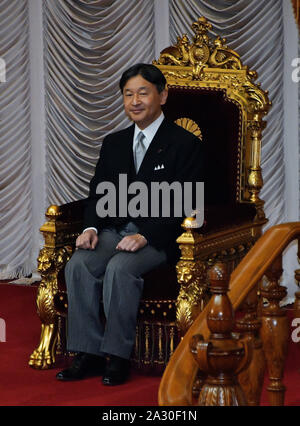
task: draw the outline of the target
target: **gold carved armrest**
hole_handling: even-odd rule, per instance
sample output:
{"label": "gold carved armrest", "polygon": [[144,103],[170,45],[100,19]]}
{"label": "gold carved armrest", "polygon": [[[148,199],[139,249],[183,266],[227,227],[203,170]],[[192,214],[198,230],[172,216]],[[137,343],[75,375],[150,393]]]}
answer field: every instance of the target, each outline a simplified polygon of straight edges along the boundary
{"label": "gold carved armrest", "polygon": [[38,259],[38,270],[42,277],[42,284],[50,286],[53,294],[57,293],[58,285],[58,273],[62,270],[74,251],[76,239],[82,230],[84,200],[73,202],[59,206],[55,205],[51,205],[46,212],[46,221],[40,229],[44,237],[44,246],[40,251]]}
{"label": "gold carved armrest", "polygon": [[52,205],[47,209],[46,214],[47,221],[42,226],[40,230],[43,234],[45,241],[45,247],[52,248],[57,248],[69,245],[74,246],[77,237],[80,233],[82,229],[83,214],[84,202],[85,200],[78,201],[66,204],[60,206]]}
{"label": "gold carved armrest", "polygon": [[82,224],[84,200],[73,202],[59,206],[55,205],[51,205],[47,210],[45,215],[47,220],[40,229],[44,237],[44,246],[40,251],[38,259],[38,270],[42,277],[42,284],[51,281],[52,292],[56,292],[58,287],[57,282],[58,272],[62,270],[74,251],[76,239],[82,230]]}

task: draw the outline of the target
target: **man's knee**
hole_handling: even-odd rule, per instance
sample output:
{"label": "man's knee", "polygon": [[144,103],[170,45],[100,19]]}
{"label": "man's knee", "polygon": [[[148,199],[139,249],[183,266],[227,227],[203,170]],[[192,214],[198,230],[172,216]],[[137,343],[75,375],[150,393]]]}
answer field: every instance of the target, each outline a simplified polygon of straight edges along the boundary
{"label": "man's knee", "polygon": [[81,252],[82,251],[75,251],[71,258],[70,259],[67,263],[65,267],[65,277],[67,281],[69,277],[74,275],[81,271],[84,266],[85,262],[84,261],[84,257]]}
{"label": "man's knee", "polygon": [[107,316],[112,302],[118,301],[118,307],[125,306],[131,305],[135,306],[142,294],[144,279],[127,263],[117,261],[116,257],[112,258],[108,264],[105,272],[103,284],[103,298],[105,315]]}
{"label": "man's knee", "polygon": [[106,269],[106,273],[114,275],[123,276],[127,276],[125,275],[130,274],[135,275],[135,273],[134,269],[130,263],[122,261],[117,257],[119,256],[114,256],[108,263]]}
{"label": "man's knee", "polygon": [[107,266],[104,277],[104,292],[103,294],[104,300],[110,300],[111,293],[118,292],[122,292],[121,293],[125,303],[130,303],[130,299],[127,297],[134,297],[137,293],[140,298],[141,293],[143,289],[144,280],[135,262],[126,262],[123,258],[120,262],[116,255],[115,257],[111,259]]}
{"label": "man's knee", "polygon": [[128,275],[138,278],[142,277],[146,273],[151,270],[155,268],[166,261],[166,256],[164,252],[160,253],[154,249],[150,249],[148,246],[147,251],[147,255],[144,253],[141,257],[138,252],[136,253],[129,253],[121,252],[112,257],[108,263],[106,270],[109,274],[119,275],[120,277]]}
{"label": "man's knee", "polygon": [[106,269],[105,274],[112,275],[117,275],[121,273],[122,275],[122,266],[117,263],[112,261],[108,262]]}

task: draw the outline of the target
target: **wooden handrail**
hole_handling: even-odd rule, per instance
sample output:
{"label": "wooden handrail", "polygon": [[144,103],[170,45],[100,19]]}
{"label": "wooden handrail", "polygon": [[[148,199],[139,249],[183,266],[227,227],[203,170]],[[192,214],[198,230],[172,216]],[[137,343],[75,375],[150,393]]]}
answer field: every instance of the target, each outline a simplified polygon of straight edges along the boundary
{"label": "wooden handrail", "polygon": [[[274,226],[268,229],[260,238],[244,258],[231,275],[229,291],[228,295],[235,311],[239,308],[249,293],[257,284],[278,256],[280,256],[289,243],[300,236],[300,222],[292,222]],[[158,398],[159,405],[168,406],[186,406],[193,405],[192,396],[192,390],[194,381],[198,370],[196,362],[190,351],[189,345],[193,335],[202,334],[205,340],[209,335],[209,330],[207,326],[206,318],[211,306],[211,302],[209,302],[193,323],[176,349],[167,366],[161,381]]]}

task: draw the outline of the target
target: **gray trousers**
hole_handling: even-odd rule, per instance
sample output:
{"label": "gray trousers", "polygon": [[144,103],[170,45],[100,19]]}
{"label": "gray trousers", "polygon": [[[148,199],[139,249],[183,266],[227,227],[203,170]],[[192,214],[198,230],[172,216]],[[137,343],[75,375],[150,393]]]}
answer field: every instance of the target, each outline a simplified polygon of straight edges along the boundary
{"label": "gray trousers", "polygon": [[[135,339],[136,321],[139,303],[142,293],[144,281],[141,276],[152,269],[167,261],[165,251],[160,251],[149,245],[135,252],[128,252],[116,250],[116,245],[126,235],[136,234],[137,230],[134,224],[129,223],[118,233],[114,228],[104,229],[99,233],[99,241],[95,250],[88,250],[80,249],[75,252],[66,266],[65,273],[68,297],[67,347],[69,351],[90,353],[100,355],[113,354],[129,360]],[[106,319],[105,324],[100,320],[100,299],[103,299],[104,312]]]}

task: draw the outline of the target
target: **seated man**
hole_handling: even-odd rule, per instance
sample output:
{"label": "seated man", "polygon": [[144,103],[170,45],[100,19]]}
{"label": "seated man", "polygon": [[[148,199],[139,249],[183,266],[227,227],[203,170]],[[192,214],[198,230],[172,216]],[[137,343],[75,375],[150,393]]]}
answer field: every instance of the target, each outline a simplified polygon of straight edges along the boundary
{"label": "seated man", "polygon": [[[158,214],[151,215],[149,197],[152,182],[178,183],[202,181],[203,159],[202,146],[196,136],[164,118],[161,107],[167,101],[166,78],[156,66],[138,63],[123,73],[120,82],[125,111],[134,124],[124,130],[108,135],[103,142],[100,157],[90,184],[90,192],[84,215],[84,230],[76,242],[77,249],[65,269],[68,298],[68,320],[67,349],[78,353],[70,367],[58,373],[56,377],[60,380],[78,380],[90,375],[103,375],[102,384],[113,385],[125,382],[129,375],[129,361],[134,344],[137,313],[143,289],[143,274],[166,262],[174,261],[177,254],[176,239],[181,232],[181,224],[186,212],[182,211],[181,215],[164,215],[160,205]],[[149,192],[137,204],[132,195],[134,185],[141,185]],[[135,207],[144,200],[149,207],[147,214],[137,215]],[[101,199],[101,185],[116,189]],[[101,322],[99,311],[101,298],[104,306],[105,322]],[[120,203],[115,210],[112,204],[116,199]],[[105,205],[110,207],[107,216],[104,210]],[[132,188],[127,195],[127,184]],[[124,214],[124,199],[127,207]]]}

